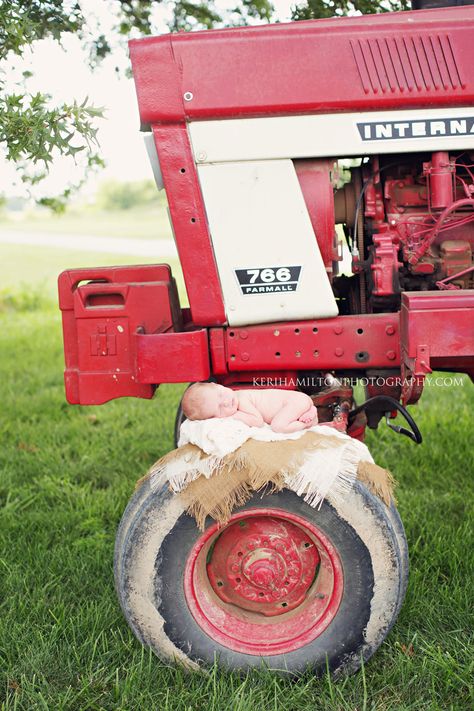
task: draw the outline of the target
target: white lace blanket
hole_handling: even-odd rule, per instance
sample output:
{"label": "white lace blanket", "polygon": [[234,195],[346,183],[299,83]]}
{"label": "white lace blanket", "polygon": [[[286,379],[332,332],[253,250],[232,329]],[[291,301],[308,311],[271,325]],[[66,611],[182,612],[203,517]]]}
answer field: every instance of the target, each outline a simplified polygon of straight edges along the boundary
{"label": "white lace blanket", "polygon": [[[195,421],[186,420],[181,426],[178,447],[173,458],[161,466],[159,461],[151,470],[150,484],[153,489],[158,488],[167,479],[173,491],[180,492],[192,481],[203,475],[208,478],[218,471],[224,457],[238,449],[249,438],[265,442],[300,438],[307,432],[313,432],[333,438],[330,446],[309,451],[298,471],[283,472],[287,488],[304,497],[305,501],[315,507],[319,506],[329,491],[342,490],[351,487],[357,476],[357,468],[360,461],[374,462],[366,445],[332,428],[322,425],[317,425],[306,430],[289,434],[275,433],[268,424],[261,427],[252,427],[231,418],[213,418],[205,420]],[[179,448],[192,443],[209,456],[203,457],[198,451],[191,456],[188,452],[180,456]],[[339,446],[334,446],[334,438],[341,440]]]}

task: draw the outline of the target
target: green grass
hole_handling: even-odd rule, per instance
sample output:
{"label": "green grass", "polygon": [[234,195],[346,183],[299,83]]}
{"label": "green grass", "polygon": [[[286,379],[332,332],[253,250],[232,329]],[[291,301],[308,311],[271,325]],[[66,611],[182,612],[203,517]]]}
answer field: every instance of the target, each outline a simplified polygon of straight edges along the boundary
{"label": "green grass", "polygon": [[137,207],[128,210],[116,211],[107,211],[92,207],[69,208],[64,215],[55,215],[46,210],[30,212],[19,218],[13,219],[4,212],[0,217],[0,226],[11,231],[34,231],[40,233],[94,235],[94,236],[151,239],[172,239],[172,234],[167,213],[165,198],[157,194],[156,206]]}
{"label": "green grass", "polygon": [[327,677],[319,680],[309,675],[295,682],[256,672],[243,678],[216,670],[209,676],[189,675],[163,664],[137,642],[124,621],[114,593],[112,566],[114,538],[119,519],[137,480],[153,461],[172,447],[172,424],[183,386],[160,386],[154,401],[122,399],[97,408],[66,405],[62,381],[62,347],[59,316],[54,309],[23,304],[17,299],[0,316],[0,376],[2,407],[0,418],[0,694],[2,711],[19,710],[85,711],[92,710],[151,711],[160,709],[186,711],[369,711],[456,711],[472,708],[473,649],[472,644],[473,523],[472,518],[472,386],[465,378],[462,388],[428,388],[414,411],[426,441],[420,448],[382,427],[367,440],[378,462],[391,468],[399,482],[398,499],[410,546],[411,572],[406,601],[398,621],[382,647],[360,674],[335,682]]}
{"label": "green grass", "polygon": [[127,255],[110,253],[86,252],[28,245],[4,244],[0,242],[0,262],[2,266],[0,274],[0,303],[4,294],[22,295],[29,292],[39,295],[43,294],[50,299],[57,299],[57,278],[59,273],[65,269],[74,268],[132,264],[163,263],[169,263],[178,285],[182,306],[187,305],[187,299],[181,267],[177,259],[170,258],[148,257]]}

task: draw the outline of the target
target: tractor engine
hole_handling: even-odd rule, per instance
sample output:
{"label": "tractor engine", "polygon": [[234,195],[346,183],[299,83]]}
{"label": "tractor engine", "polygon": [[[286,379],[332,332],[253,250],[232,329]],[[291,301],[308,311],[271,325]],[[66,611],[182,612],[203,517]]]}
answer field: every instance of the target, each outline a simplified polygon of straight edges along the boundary
{"label": "tractor engine", "polygon": [[451,154],[445,150],[428,154],[377,156],[352,169],[350,181],[335,193],[335,222],[343,225],[345,237],[352,256],[352,268],[355,278],[335,277],[334,287],[346,301],[345,312],[372,313],[399,310],[402,291],[454,290],[472,288],[474,277],[473,257],[474,243],[474,154],[467,152]]}

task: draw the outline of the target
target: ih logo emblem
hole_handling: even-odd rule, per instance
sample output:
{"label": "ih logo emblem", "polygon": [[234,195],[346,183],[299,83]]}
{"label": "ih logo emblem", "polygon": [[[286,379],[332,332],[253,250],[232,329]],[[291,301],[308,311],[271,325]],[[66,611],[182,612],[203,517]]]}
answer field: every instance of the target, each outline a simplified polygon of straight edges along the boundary
{"label": "ih logo emblem", "polygon": [[277,267],[266,267],[243,269],[236,269],[235,273],[243,295],[256,294],[262,294],[286,292],[295,292],[298,286],[302,266],[279,266]]}

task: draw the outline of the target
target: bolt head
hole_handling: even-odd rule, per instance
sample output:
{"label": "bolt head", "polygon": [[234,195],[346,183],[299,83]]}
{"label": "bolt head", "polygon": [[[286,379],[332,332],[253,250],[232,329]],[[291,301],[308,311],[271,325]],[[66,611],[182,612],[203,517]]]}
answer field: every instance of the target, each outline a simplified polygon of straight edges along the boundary
{"label": "bolt head", "polygon": [[393,325],[389,324],[388,326],[387,324],[385,331],[387,335],[393,335],[395,332],[395,328]]}
{"label": "bolt head", "polygon": [[340,335],[343,331],[343,330],[342,326],[338,325],[336,326],[334,326],[333,330],[336,335]]}
{"label": "bolt head", "polygon": [[334,352],[337,357],[341,357],[344,353],[344,350],[341,348],[336,348]]}
{"label": "bolt head", "polygon": [[241,357],[243,361],[248,361],[250,357],[248,353],[244,352],[246,353],[242,353]]}
{"label": "bolt head", "polygon": [[395,351],[391,350],[389,350],[386,354],[387,359],[390,360],[394,360],[396,359],[396,355]]}

